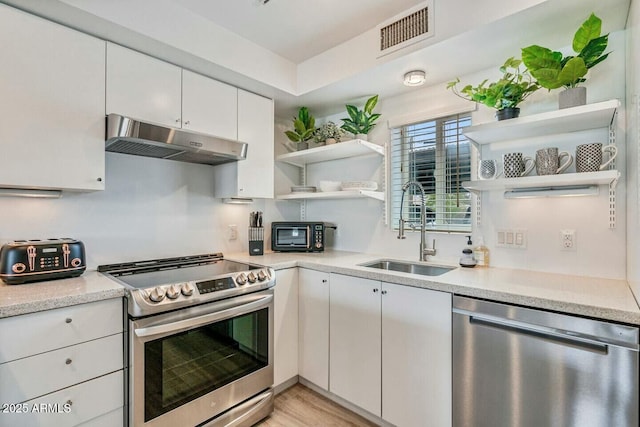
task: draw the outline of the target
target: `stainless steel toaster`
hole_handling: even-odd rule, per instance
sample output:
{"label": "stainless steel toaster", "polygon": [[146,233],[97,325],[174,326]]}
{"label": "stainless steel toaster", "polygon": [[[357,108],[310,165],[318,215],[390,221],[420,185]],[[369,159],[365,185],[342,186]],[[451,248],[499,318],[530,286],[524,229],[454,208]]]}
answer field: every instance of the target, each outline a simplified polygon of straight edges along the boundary
{"label": "stainless steel toaster", "polygon": [[79,276],[86,270],[85,250],[83,242],[69,238],[53,238],[44,240],[18,240],[5,244],[0,249],[0,277],[6,284],[18,284]]}

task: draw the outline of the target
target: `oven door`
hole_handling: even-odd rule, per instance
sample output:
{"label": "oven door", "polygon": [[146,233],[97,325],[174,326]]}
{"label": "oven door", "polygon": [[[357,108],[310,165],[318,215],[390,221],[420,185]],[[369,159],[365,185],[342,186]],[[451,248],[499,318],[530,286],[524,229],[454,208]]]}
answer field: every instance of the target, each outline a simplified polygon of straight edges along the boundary
{"label": "oven door", "polygon": [[133,426],[195,426],[227,410],[272,386],[273,382],[273,289],[263,291],[141,319],[130,320],[129,422]]}
{"label": "oven door", "polygon": [[304,252],[310,250],[312,247],[311,240],[312,236],[311,225],[277,225],[272,231],[272,242],[274,242],[272,250],[277,251],[300,251]]}

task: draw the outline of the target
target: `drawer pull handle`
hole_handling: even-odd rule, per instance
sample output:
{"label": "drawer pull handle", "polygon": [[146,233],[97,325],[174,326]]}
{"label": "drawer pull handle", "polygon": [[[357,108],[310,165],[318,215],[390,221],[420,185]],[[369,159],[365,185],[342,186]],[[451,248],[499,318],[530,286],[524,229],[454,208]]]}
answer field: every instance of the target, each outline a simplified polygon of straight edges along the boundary
{"label": "drawer pull handle", "polygon": [[66,318],[65,321],[67,323],[72,323],[72,319],[70,318]]}
{"label": "drawer pull handle", "polygon": [[67,358],[65,362],[68,366],[69,365],[72,363],[72,359],[68,358]]}

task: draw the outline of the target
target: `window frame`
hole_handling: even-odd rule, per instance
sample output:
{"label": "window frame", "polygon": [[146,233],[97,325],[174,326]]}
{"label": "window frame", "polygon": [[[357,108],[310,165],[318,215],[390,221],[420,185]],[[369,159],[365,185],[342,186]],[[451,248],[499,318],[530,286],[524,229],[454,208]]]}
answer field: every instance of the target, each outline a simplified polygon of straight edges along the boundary
{"label": "window frame", "polygon": [[[411,137],[407,135],[408,128],[433,122],[436,136],[435,147],[424,147],[425,151],[431,149],[435,150],[434,159],[435,164],[433,176],[435,181],[435,190],[429,194],[425,188],[426,198],[435,198],[435,220],[427,223],[427,229],[434,232],[455,233],[471,233],[473,229],[473,214],[474,196],[471,192],[462,189],[461,183],[466,180],[470,180],[474,170],[473,164],[477,156],[476,150],[471,141],[462,134],[462,128],[472,125],[472,110],[466,110],[439,114],[433,114],[405,124],[397,123],[390,127],[390,139],[388,153],[388,193],[390,226],[391,230],[398,230],[399,208],[401,197],[401,185],[411,179],[412,175],[411,169],[415,167],[415,163],[411,164],[409,144],[406,139]],[[456,119],[456,149],[466,145],[469,153],[464,155],[468,158],[468,164],[462,163],[467,172],[467,176],[459,180],[458,194],[462,193],[467,212],[463,218],[464,224],[450,224],[451,217],[445,217],[447,198],[447,192],[447,187],[451,185],[447,179],[455,174],[447,171],[447,164],[449,160],[447,152],[448,138],[444,133],[445,124],[452,119]],[[415,205],[415,209],[407,209],[407,201],[405,200],[404,219],[410,222],[419,222],[419,200]],[[401,160],[396,160],[398,144],[402,144]],[[413,194],[410,188],[405,195],[405,199]],[[400,161],[407,166],[397,170]],[[413,199],[419,198],[418,191]],[[462,127],[459,122],[466,122]],[[408,211],[413,211],[409,217]],[[400,131],[401,137],[396,136]],[[460,167],[459,161],[455,166]]]}

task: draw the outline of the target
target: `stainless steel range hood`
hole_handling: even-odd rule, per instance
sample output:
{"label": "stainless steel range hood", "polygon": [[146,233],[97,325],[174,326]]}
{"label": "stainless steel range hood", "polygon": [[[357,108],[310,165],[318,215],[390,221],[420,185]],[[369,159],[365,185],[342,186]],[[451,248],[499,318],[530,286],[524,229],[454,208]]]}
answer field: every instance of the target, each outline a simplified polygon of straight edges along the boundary
{"label": "stainless steel range hood", "polygon": [[115,114],[109,114],[106,119],[106,151],[194,163],[213,165],[232,162],[245,159],[247,154],[247,144],[241,142],[224,139],[208,135],[144,122],[134,119]]}

